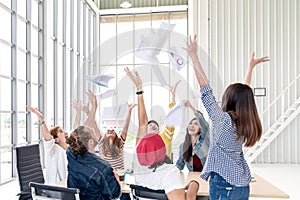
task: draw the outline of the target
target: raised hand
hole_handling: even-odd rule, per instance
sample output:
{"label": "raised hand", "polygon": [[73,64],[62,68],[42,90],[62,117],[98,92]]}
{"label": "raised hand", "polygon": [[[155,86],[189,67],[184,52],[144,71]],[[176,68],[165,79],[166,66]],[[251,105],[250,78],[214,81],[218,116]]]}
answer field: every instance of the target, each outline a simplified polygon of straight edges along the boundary
{"label": "raised hand", "polygon": [[192,56],[197,55],[197,35],[195,34],[193,38],[193,40],[191,36],[189,36],[189,40],[187,44],[187,48],[183,48],[186,50],[189,55],[189,56],[194,57]]}
{"label": "raised hand", "polygon": [[253,67],[260,63],[269,61],[270,60],[268,56],[266,56],[259,58],[256,59],[255,56],[255,52],[253,52],[250,60],[249,67],[251,68],[255,68]]}
{"label": "raised hand", "polygon": [[95,94],[93,93],[89,90],[85,92],[89,99],[89,100],[93,106],[97,106],[97,102]]}
{"label": "raised hand", "polygon": [[244,79],[244,83],[250,86],[252,76],[252,72],[255,66],[260,63],[264,62],[269,61],[269,57],[267,56],[266,56],[259,58],[255,59],[255,53],[253,52],[251,57],[248,69]]}
{"label": "raised hand", "polygon": [[83,105],[81,109],[81,110],[87,114],[87,116],[90,112],[88,104],[87,105]]}
{"label": "raised hand", "polygon": [[184,102],[184,106],[187,107],[191,107],[192,104],[191,104],[189,100],[185,100]]}
{"label": "raised hand", "polygon": [[128,104],[128,109],[131,113],[132,110],[137,104]]}
{"label": "raised hand", "polygon": [[36,114],[38,118],[38,119],[40,122],[44,121],[44,117],[42,113],[36,108],[34,108],[28,105],[27,107],[27,111],[28,110]]}
{"label": "raised hand", "polygon": [[73,100],[71,103],[72,107],[77,110],[81,110],[82,109],[82,105],[81,100]]}
{"label": "raised hand", "polygon": [[125,68],[124,69],[124,70],[129,78],[130,78],[135,85],[136,85],[137,89],[137,90],[141,90],[142,88],[142,81],[138,73],[139,72],[135,72],[135,74],[134,74],[130,71],[128,67],[127,67]]}
{"label": "raised hand", "polygon": [[175,92],[179,83],[182,81],[180,80],[179,80],[172,86],[170,86],[170,92],[173,94],[175,94]]}

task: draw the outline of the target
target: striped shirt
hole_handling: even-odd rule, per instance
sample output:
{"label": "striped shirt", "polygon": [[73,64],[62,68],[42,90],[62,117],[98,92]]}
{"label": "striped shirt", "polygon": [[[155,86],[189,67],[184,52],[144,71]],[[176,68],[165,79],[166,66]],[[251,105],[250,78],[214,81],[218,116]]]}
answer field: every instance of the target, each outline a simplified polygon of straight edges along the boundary
{"label": "striped shirt", "polygon": [[232,121],[230,115],[222,110],[218,105],[213,95],[211,87],[208,84],[200,89],[202,102],[207,111],[212,123],[210,135],[210,146],[206,163],[200,176],[207,181],[209,176],[211,172],[216,172],[221,176],[229,183],[236,186],[247,186],[250,182],[251,175],[250,170],[244,157],[242,149],[243,143],[243,137],[236,141],[237,134],[236,125],[232,126]]}
{"label": "striped shirt", "polygon": [[124,168],[124,149],[125,141],[121,138],[123,137],[119,137],[119,141],[120,140],[122,144],[120,148],[120,154],[115,158],[114,159],[110,152],[105,155],[104,152],[103,146],[101,142],[99,144],[99,157],[106,161],[110,164],[113,169],[118,170],[123,170]]}

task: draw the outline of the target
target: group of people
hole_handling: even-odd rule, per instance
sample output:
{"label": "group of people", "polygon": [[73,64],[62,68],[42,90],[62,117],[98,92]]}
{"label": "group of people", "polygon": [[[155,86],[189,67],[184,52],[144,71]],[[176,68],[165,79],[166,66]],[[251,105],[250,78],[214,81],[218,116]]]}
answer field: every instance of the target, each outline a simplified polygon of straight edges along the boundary
{"label": "group of people", "polygon": [[[137,71],[133,73],[129,68],[123,69],[136,87],[137,103],[128,105],[128,114],[120,136],[112,129],[107,130],[105,134],[101,134],[94,117],[98,106],[95,95],[90,91],[86,92],[91,104],[91,109],[87,106],[83,106],[80,101],[73,101],[72,104],[76,111],[75,121],[73,126],[74,130],[69,137],[61,127],[57,126],[49,130],[46,125],[42,113],[28,105],[27,109],[37,115],[44,138],[44,145],[47,152],[46,157],[46,182],[52,185],[67,178],[67,186],[80,189],[80,196],[84,199],[130,199],[128,195],[122,194],[117,169],[124,169],[124,148],[132,110],[137,105],[138,119],[138,130],[135,143],[134,170],[136,184],[153,189],[163,189],[170,200],[175,199],[196,199],[197,192],[200,186],[198,182],[193,180],[186,185],[182,181],[180,171],[186,166],[189,171],[199,171],[203,179],[209,181],[209,191],[210,199],[249,199],[250,170],[243,155],[242,146],[253,146],[260,138],[262,134],[262,126],[258,114],[252,90],[250,86],[252,71],[257,64],[268,61],[268,56],[256,59],[253,52],[245,79],[245,84],[235,83],[228,86],[223,95],[221,107],[216,101],[197,54],[197,35],[189,39],[186,50],[192,61],[196,79],[200,88],[202,102],[210,119],[210,125],[205,119],[202,113],[193,106],[188,100],[184,102],[184,106],[191,109],[195,116],[187,125],[185,138],[179,149],[179,158],[173,163],[171,146],[175,128],[170,126],[166,125],[163,131],[159,132],[159,124],[154,120],[148,120],[144,100],[143,83]],[[179,80],[170,90],[172,97],[169,107],[173,107],[175,103],[175,94]],[[84,125],[80,125],[82,111],[87,117]],[[99,146],[99,156],[95,155],[95,146]]]}

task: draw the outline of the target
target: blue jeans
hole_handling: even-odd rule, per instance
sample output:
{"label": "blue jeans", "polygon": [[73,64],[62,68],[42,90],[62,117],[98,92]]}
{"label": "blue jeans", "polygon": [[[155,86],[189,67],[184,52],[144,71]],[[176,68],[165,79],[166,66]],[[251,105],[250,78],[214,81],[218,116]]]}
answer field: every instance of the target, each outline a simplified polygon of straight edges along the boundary
{"label": "blue jeans", "polygon": [[218,174],[214,172],[212,172],[210,176],[209,184],[210,186],[209,192],[210,198],[210,200],[248,200],[249,198],[249,186],[239,187],[232,185],[227,182]]}

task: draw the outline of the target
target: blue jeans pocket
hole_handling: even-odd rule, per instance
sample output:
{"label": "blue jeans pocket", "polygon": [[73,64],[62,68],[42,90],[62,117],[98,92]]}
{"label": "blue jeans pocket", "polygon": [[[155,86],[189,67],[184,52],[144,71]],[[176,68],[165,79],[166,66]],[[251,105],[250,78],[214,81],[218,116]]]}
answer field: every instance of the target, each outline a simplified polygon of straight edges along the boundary
{"label": "blue jeans pocket", "polygon": [[209,183],[210,187],[209,192],[210,196],[210,200],[248,200],[249,198],[249,186],[242,187],[238,187],[230,184],[227,182],[219,175],[215,173],[212,173]]}
{"label": "blue jeans pocket", "polygon": [[218,185],[216,185],[216,200],[233,200],[233,196],[235,188],[236,187],[226,187]]}

